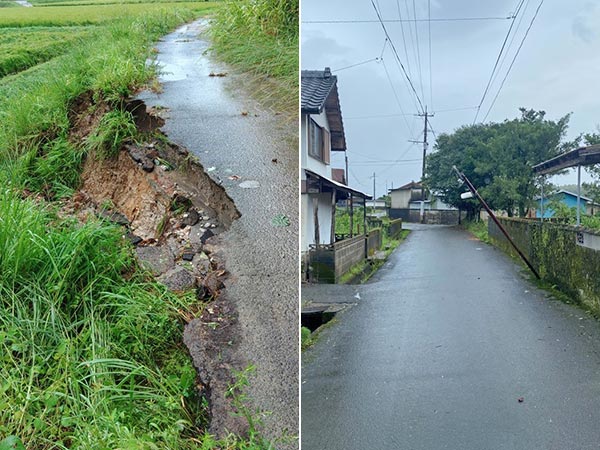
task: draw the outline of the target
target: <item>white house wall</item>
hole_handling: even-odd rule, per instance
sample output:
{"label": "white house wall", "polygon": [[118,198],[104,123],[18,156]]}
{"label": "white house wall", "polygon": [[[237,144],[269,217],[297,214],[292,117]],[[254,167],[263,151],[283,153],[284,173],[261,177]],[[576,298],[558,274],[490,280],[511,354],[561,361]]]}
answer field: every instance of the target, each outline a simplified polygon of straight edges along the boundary
{"label": "white house wall", "polygon": [[302,114],[301,119],[301,168],[306,169],[325,177],[331,179],[331,170],[330,166],[308,155],[308,119],[309,117],[315,121],[318,125],[329,131],[329,126],[326,115],[324,112],[318,115],[316,114],[310,115]]}
{"label": "white house wall", "polygon": [[409,208],[409,204],[411,195],[411,190],[405,189],[407,190],[391,191],[391,208],[404,209]]}
{"label": "white house wall", "polygon": [[314,221],[314,209],[316,204],[318,204],[318,215],[320,231],[320,244],[329,244],[331,241],[331,194],[326,193],[320,194],[302,194],[301,199],[301,212],[303,220],[303,224],[301,232],[301,252],[309,251],[309,244],[315,244]]}

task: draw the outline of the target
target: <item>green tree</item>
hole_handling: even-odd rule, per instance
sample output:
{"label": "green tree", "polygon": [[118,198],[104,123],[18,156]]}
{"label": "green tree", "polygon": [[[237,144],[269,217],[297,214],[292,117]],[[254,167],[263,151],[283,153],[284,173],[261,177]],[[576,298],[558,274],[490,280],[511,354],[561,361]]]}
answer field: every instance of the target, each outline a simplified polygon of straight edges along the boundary
{"label": "green tree", "polygon": [[[600,165],[595,165],[591,166],[587,166],[586,171],[593,177],[593,181],[589,183],[583,183],[583,187],[585,188],[588,195],[590,197],[597,203],[600,202]],[[584,135],[584,145],[596,145],[600,144],[600,126],[597,133],[589,133]]]}
{"label": "green tree", "polygon": [[557,155],[573,144],[562,142],[568,126],[569,114],[556,121],[545,120],[545,112],[520,107],[521,117],[499,123],[480,124],[462,127],[450,134],[441,134],[435,143],[434,152],[428,157],[427,172],[425,181],[429,189],[441,194],[445,202],[464,210],[473,215],[481,209],[476,200],[462,200],[459,195],[467,190],[457,180],[456,174],[451,169],[455,164],[471,181],[493,210],[504,210],[511,217],[516,210],[521,217],[525,215],[529,207],[533,206],[533,198],[539,191],[541,180],[534,176],[532,166]]}

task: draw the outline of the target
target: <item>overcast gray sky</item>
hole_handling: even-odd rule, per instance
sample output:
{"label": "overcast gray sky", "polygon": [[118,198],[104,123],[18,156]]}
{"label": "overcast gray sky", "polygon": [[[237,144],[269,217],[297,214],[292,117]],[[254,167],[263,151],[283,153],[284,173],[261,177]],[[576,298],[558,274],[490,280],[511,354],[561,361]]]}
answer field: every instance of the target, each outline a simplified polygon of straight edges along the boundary
{"label": "overcast gray sky", "polygon": [[[337,75],[350,164],[349,185],[372,194],[372,173],[376,173],[377,197],[392,185],[396,187],[421,177],[422,144],[409,144],[410,139],[422,140],[423,135],[423,118],[413,116],[417,111],[416,100],[403,76],[389,44],[385,46],[383,61],[374,61],[343,70],[336,70],[382,56],[385,35],[380,23],[305,23],[322,20],[378,20],[370,0],[301,0],[301,69],[322,69],[328,65]],[[600,1],[580,0],[545,0],[508,77],[486,121],[501,121],[518,116],[520,106],[546,111],[549,119],[556,120],[568,113],[572,113],[568,134],[570,139],[582,133],[596,131],[599,123],[600,33],[595,24],[600,23]],[[477,109],[450,110],[473,107],[479,104],[501,46],[512,20],[498,20],[443,21],[415,22],[398,23],[386,23],[387,30],[422,102],[435,114],[430,123],[435,133],[451,132],[461,125],[473,123]],[[420,0],[414,0],[376,0],[383,20],[412,19],[428,19],[428,4],[433,19],[491,17],[507,17],[516,11],[519,0],[455,0],[451,2]],[[507,56],[481,107],[478,122],[484,118],[541,0],[526,0],[514,24]],[[574,172],[553,180],[558,183],[577,182]],[[332,167],[343,167],[343,152],[333,156]],[[429,28],[431,32],[431,72],[429,62]]]}

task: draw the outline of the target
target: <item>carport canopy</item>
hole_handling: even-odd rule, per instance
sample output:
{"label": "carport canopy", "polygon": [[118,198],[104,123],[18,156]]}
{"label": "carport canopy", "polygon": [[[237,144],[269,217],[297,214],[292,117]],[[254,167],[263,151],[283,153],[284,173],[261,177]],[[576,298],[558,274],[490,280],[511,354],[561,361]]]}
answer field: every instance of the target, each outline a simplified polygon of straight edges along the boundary
{"label": "carport canopy", "polygon": [[[580,225],[581,182],[581,166],[588,166],[600,163],[600,145],[593,145],[582,147],[566,152],[532,167],[535,174],[542,175],[549,175],[568,168],[577,167],[578,171],[577,190],[577,225]],[[543,208],[543,190],[540,206]],[[543,221],[543,209],[541,209],[541,217]]]}
{"label": "carport canopy", "polygon": [[600,163],[600,145],[591,145],[593,146],[582,147],[566,152],[546,161],[533,166],[533,171],[540,175],[546,175],[554,173],[567,168],[581,166],[587,166]]}

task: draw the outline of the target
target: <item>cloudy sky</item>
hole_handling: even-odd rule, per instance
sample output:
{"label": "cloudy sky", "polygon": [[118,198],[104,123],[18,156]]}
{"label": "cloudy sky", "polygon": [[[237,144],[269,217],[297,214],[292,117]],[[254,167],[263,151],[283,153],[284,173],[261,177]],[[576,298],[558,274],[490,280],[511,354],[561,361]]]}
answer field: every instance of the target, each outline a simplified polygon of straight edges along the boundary
{"label": "cloudy sky", "polygon": [[[376,195],[380,195],[392,185],[396,187],[421,177],[422,145],[408,142],[423,139],[423,118],[414,116],[418,110],[415,96],[402,73],[390,43],[384,45],[385,35],[371,0],[301,0],[301,63],[302,69],[322,69],[329,66],[337,76],[348,147],[350,185],[372,194],[373,176],[376,172]],[[375,0],[385,24],[387,31],[423,105],[435,113],[431,125],[435,134],[451,132],[461,125],[473,123],[477,110],[503,42],[513,21],[507,18],[517,10],[520,0],[481,1],[477,0]],[[600,2],[588,0],[544,0],[494,106],[488,111],[512,60],[539,5],[541,0],[525,0],[513,26],[507,45],[508,51],[481,106],[477,120],[500,121],[518,116],[520,106],[546,111],[549,119],[556,120],[568,113],[572,113],[568,134],[570,139],[584,132],[596,131],[600,121],[600,32],[595,24],[600,23]],[[559,183],[576,182],[574,171],[553,181]],[[332,166],[343,167],[343,154],[334,155]],[[312,21],[332,21],[375,21],[367,23],[311,23]],[[430,9],[431,21],[398,22],[398,18],[426,20]],[[436,19],[502,18],[504,19],[439,21]],[[383,60],[360,63],[381,57],[383,49]],[[431,71],[429,46],[431,41]],[[430,133],[430,143],[436,138]]]}

